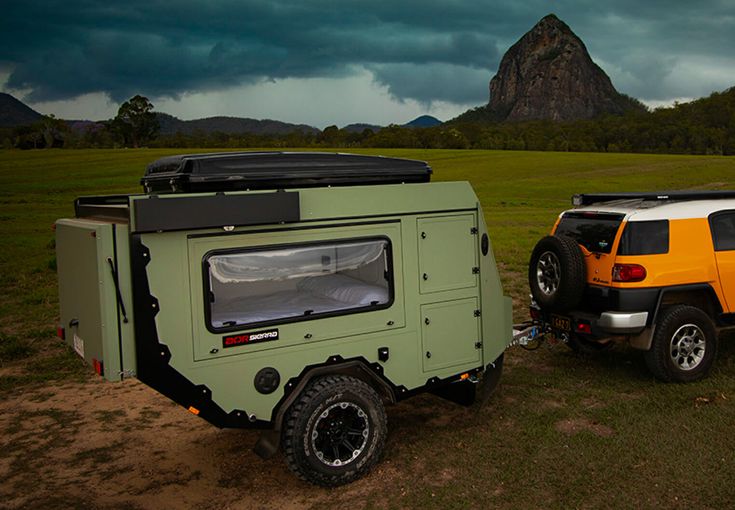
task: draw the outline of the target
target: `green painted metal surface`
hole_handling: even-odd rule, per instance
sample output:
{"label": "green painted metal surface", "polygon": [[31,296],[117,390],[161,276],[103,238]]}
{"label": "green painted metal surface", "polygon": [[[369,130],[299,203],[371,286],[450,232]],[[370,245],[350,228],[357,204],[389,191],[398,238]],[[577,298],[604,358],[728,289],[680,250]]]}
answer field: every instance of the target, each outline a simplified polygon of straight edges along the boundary
{"label": "green painted metal surface", "polygon": [[[146,271],[151,293],[158,300],[159,312],[156,316],[157,339],[171,351],[170,365],[196,385],[207,385],[214,401],[227,412],[240,408],[260,419],[270,420],[275,406],[284,394],[286,382],[309,366],[323,364],[332,357],[360,358],[377,364],[379,348],[389,348],[389,359],[381,363],[384,375],[393,385],[410,390],[424,386],[430,378],[446,378],[493,362],[513,338],[509,299],[504,297],[491,248],[487,256],[480,254],[480,237],[487,231],[478,201],[468,182],[305,189],[299,191],[301,221],[297,223],[243,227],[226,225],[206,230],[150,233],[141,234],[141,241],[151,252]],[[240,330],[241,334],[278,328],[279,339],[223,349],[223,334],[208,330],[204,313],[206,305],[204,256],[213,250],[270,246],[330,240],[372,238],[380,236],[390,239],[393,273],[393,304],[388,308]],[[62,291],[62,320],[69,320],[72,308],[99,300],[101,318],[116,310],[110,279],[104,278],[104,250],[87,256],[73,271],[92,274],[102,282],[100,289],[87,291],[81,299]],[[122,290],[130,321],[121,327],[117,363],[121,370],[135,370],[127,228],[118,224],[118,231],[125,240],[117,245]],[[280,373],[282,384],[272,394],[260,394],[254,387],[255,374],[264,367],[273,367]],[[114,342],[106,327],[100,326],[103,350]],[[70,241],[59,249],[77,257],[80,248]],[[75,279],[67,274],[69,265],[60,261],[61,280]],[[78,220],[60,220],[60,225],[70,222],[81,232],[84,228]],[[131,207],[147,197],[131,196]]]}
{"label": "green painted metal surface", "polygon": [[113,229],[113,224],[98,221],[73,219],[56,221],[57,272],[59,277],[60,317],[61,326],[65,328],[66,342],[91,365],[94,359],[103,363],[105,378],[112,381],[120,380],[121,367],[118,334],[118,323],[117,304],[111,270],[107,259],[115,260]]}
{"label": "green painted metal surface", "polygon": [[480,361],[481,352],[479,318],[475,313],[478,308],[478,299],[473,297],[456,300],[444,301],[421,306],[422,326],[422,341],[424,356],[423,364],[425,372],[456,367],[460,368],[469,365],[477,365]]}
{"label": "green painted metal surface", "polygon": [[421,274],[420,287],[421,294],[432,293],[469,287],[476,287],[478,278],[473,271],[477,259],[476,236],[471,230],[476,227],[476,214],[463,214],[446,216],[424,217],[418,219],[419,243],[419,270]]}

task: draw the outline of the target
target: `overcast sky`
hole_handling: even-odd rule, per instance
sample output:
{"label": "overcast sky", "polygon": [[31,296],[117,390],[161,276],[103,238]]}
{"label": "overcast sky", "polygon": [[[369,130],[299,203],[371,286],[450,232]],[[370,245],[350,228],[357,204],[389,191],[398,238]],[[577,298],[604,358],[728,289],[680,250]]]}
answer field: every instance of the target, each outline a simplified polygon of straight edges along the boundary
{"label": "overcast sky", "polygon": [[361,122],[380,124],[403,123],[425,112],[444,120],[488,101],[488,83],[505,51],[546,14],[554,12],[584,41],[594,61],[607,72],[616,88],[653,106],[700,97],[735,85],[735,0],[664,1],[504,0],[447,0],[439,2],[428,0],[232,0],[228,1],[130,0],[115,3],[95,0],[3,0],[0,22],[0,90],[11,93],[42,113],[70,119],[104,119],[114,116],[120,103],[139,92],[151,99],[157,109],[185,119],[222,115],[270,118],[320,127]]}

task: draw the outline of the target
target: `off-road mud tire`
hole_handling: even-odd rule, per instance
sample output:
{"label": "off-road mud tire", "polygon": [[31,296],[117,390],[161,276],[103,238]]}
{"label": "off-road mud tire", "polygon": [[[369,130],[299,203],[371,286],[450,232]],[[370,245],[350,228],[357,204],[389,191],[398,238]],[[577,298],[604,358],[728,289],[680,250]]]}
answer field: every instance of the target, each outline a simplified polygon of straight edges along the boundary
{"label": "off-road mud tire", "polygon": [[[645,360],[648,367],[655,377],[666,382],[692,382],[703,378],[710,372],[716,357],[718,342],[717,333],[712,319],[701,309],[686,305],[675,305],[662,310],[657,322],[650,350],[645,353]],[[704,354],[695,366],[687,370],[675,362],[672,352],[675,352],[671,342],[675,340],[675,335],[688,325],[692,325],[698,329],[697,335],[702,335],[704,342]]]}
{"label": "off-road mud tire", "polygon": [[[320,486],[331,487],[342,485],[354,481],[372,469],[380,458],[384,447],[387,433],[387,419],[383,403],[376,391],[363,381],[352,377],[340,375],[333,375],[318,378],[309,384],[289,409],[286,415],[282,435],[282,442],[288,467],[303,480]],[[316,427],[320,425],[322,420],[328,420],[322,414],[336,408],[334,404],[344,404],[348,406],[349,411],[360,409],[364,416],[368,431],[361,450],[355,458],[338,466],[329,465],[329,459],[319,459],[315,442],[319,435],[313,436]]]}
{"label": "off-road mud tire", "polygon": [[[579,303],[584,290],[586,279],[586,273],[583,255],[579,246],[575,240],[566,236],[546,236],[537,242],[530,259],[528,277],[532,296],[541,309],[552,312],[564,312],[572,309]],[[539,279],[539,264],[549,259],[555,261],[557,274],[547,274],[545,278],[556,281],[556,287],[543,289]]]}

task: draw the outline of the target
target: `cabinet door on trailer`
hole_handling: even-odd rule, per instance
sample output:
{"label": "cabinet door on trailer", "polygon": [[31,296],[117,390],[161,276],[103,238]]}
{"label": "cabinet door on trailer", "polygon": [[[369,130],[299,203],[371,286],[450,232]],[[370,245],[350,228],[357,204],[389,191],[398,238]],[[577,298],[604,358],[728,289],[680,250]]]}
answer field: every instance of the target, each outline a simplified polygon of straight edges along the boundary
{"label": "cabinet door on trailer", "polygon": [[478,272],[476,222],[474,214],[457,214],[452,215],[418,218],[417,229],[419,252],[419,291],[421,295],[420,317],[423,354],[423,370],[427,372],[440,371],[451,367],[455,369],[475,365],[480,362],[481,346],[478,285],[479,279]]}
{"label": "cabinet door on trailer", "polygon": [[477,277],[475,270],[477,263],[475,226],[474,215],[470,214],[425,218],[418,219],[420,293],[424,294],[477,286]]}
{"label": "cabinet door on trailer", "polygon": [[467,298],[425,305],[421,307],[422,337],[424,352],[424,371],[437,370],[454,366],[480,362],[480,351],[479,341],[480,335],[479,318],[477,314],[478,302],[477,298]]}

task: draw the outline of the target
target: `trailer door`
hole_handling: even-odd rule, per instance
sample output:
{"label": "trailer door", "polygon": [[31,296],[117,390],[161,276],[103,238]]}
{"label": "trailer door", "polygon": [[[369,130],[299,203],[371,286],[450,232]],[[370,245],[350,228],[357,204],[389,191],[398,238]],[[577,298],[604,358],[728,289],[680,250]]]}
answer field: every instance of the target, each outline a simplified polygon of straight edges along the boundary
{"label": "trailer door", "polygon": [[96,371],[109,380],[120,380],[121,366],[118,304],[113,270],[118,270],[115,249],[115,225],[107,222],[76,219],[63,219],[56,223],[57,272],[59,280],[60,324],[64,331],[65,341],[89,364],[95,367]]}

